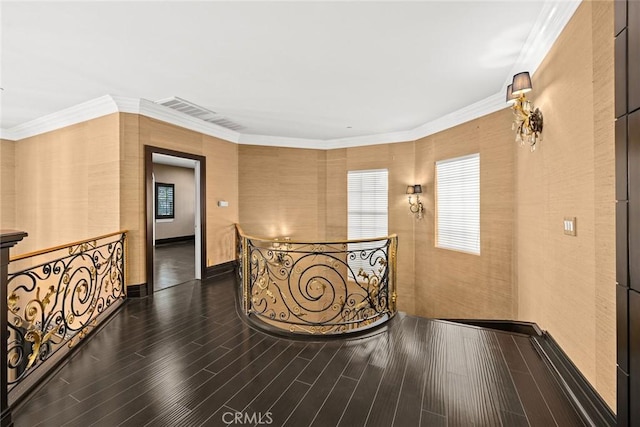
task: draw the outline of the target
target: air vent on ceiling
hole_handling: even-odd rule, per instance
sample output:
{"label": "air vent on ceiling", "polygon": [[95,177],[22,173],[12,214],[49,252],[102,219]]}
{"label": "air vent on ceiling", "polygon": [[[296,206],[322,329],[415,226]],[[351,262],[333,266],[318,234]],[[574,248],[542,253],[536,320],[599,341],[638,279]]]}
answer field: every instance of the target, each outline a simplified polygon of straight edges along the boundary
{"label": "air vent on ceiling", "polygon": [[231,130],[238,131],[244,129],[244,126],[236,123],[212,111],[185,100],[178,97],[172,97],[155,102],[159,104],[173,109],[194,117],[220,126]]}

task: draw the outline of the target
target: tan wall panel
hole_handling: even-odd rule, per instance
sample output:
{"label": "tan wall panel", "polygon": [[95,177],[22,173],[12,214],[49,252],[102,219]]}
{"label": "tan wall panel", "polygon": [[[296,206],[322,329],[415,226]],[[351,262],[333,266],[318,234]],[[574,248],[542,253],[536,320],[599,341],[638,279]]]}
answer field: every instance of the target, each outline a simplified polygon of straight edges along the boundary
{"label": "tan wall panel", "polygon": [[144,243],[146,218],[144,209],[145,203],[144,184],[144,152],[139,140],[139,116],[134,114],[120,114],[120,189],[120,222],[122,229],[128,230],[127,245],[127,284],[140,284],[146,282],[145,261],[146,256]]}
{"label": "tan wall panel", "polygon": [[15,154],[15,141],[0,140],[0,229],[15,229],[16,203]]}
{"label": "tan wall panel", "polygon": [[[207,265],[211,266],[230,261],[236,259],[235,234],[235,224],[239,222],[238,177],[238,145],[209,136],[203,136],[203,154],[207,159],[207,237]],[[220,200],[229,201],[229,207],[218,207],[216,202]]]}
{"label": "tan wall panel", "polygon": [[593,60],[594,100],[602,100],[606,102],[594,102],[594,136],[595,228],[595,276],[596,365],[595,382],[598,390],[606,399],[611,408],[616,408],[616,356],[615,265],[615,179],[614,120],[614,42],[610,36],[613,32],[613,1],[598,1],[593,4],[592,18],[593,26]]}
{"label": "tan wall panel", "polygon": [[347,228],[347,151],[346,149],[338,149],[334,150],[329,150],[326,155],[326,205],[327,209],[325,213],[326,237],[329,240],[336,240],[345,239],[348,233]]}
{"label": "tan wall panel", "polygon": [[[525,149],[517,151],[517,196],[516,206],[518,227],[517,254],[519,318],[536,322],[553,336],[611,407],[615,408],[615,295],[613,111],[613,2],[583,2],[534,76],[532,98],[545,115],[544,139],[534,154]],[[564,216],[577,216],[577,237],[563,235]]]}
{"label": "tan wall panel", "polygon": [[325,158],[325,151],[316,150],[240,145],[239,150],[239,192],[242,196],[240,200],[240,221],[246,233],[260,237],[270,238],[287,236],[294,239],[311,240],[318,240],[325,234],[319,231],[318,223],[324,223],[324,213],[318,206],[323,204],[324,195],[319,191],[324,185],[319,179],[325,175],[319,172],[319,166]]}
{"label": "tan wall panel", "polygon": [[16,200],[16,216],[15,227],[26,231],[30,234],[12,253],[18,254],[105,234],[119,230],[119,124],[116,113],[15,142]]}
{"label": "tan wall panel", "polygon": [[[498,319],[509,319],[514,317],[512,263],[512,253],[514,226],[513,218],[514,192],[513,178],[515,171],[513,134],[510,129],[511,112],[506,109],[422,139],[416,142],[416,178],[423,186],[426,213],[424,221],[416,222],[415,267],[416,314],[429,317]],[[435,248],[435,162],[441,160],[480,152],[481,215],[480,219],[481,239],[481,256]]]}

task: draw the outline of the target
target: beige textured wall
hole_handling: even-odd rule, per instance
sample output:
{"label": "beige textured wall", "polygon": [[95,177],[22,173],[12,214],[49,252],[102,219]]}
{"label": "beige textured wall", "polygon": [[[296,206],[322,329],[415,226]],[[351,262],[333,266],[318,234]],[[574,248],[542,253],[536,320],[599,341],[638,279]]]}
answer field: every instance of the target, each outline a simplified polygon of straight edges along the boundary
{"label": "beige textured wall", "polygon": [[[615,268],[613,72],[613,3],[609,1],[583,2],[534,76],[532,97],[545,115],[544,139],[534,154],[522,149],[517,150],[517,170],[516,181],[518,318],[535,322],[549,331],[611,407],[615,409]],[[577,216],[577,237],[563,235],[564,216]]]}
{"label": "beige textured wall", "polygon": [[[288,236],[303,238],[345,239],[347,235],[347,172],[352,170],[387,168],[389,172],[389,232],[398,234],[398,305],[400,310],[432,317],[501,318],[514,319],[512,270],[514,149],[509,125],[510,113],[506,110],[416,142],[378,145],[325,151],[249,146],[240,146],[240,221],[247,233],[265,237]],[[482,154],[482,257],[433,248],[433,164],[437,160],[478,151]],[[424,220],[417,221],[409,212],[405,191],[408,184],[422,183],[426,192],[424,199],[427,210]]]}
{"label": "beige textured wall", "polygon": [[399,234],[398,282],[399,308],[404,311],[413,312],[413,219],[408,213],[408,207],[404,193],[407,185],[413,182],[413,143],[401,143],[329,151],[240,145],[239,181],[240,201],[240,222],[245,232],[261,237],[276,237],[287,236],[300,239],[341,240],[347,238],[347,171],[353,170],[389,168],[389,232]]}
{"label": "beige textured wall", "polygon": [[156,183],[163,183],[174,184],[174,201],[175,207],[174,214],[174,218],[169,220],[155,220],[156,224],[155,239],[162,239],[175,237],[194,236],[195,210],[195,203],[196,199],[195,190],[195,173],[194,169],[173,166],[161,164],[153,164],[153,171]]}
{"label": "beige textured wall", "polygon": [[15,175],[15,142],[0,139],[0,229],[15,229],[16,201],[16,190],[15,186],[16,182]]}
{"label": "beige textured wall", "polygon": [[[415,279],[416,313],[422,316],[448,318],[512,319],[515,315],[515,288],[512,274],[514,227],[514,190],[513,178],[515,171],[513,133],[510,129],[511,114],[509,110],[503,110],[422,139],[416,142],[416,179],[423,187],[426,215],[424,220],[416,223],[415,240]],[[434,193],[435,161],[480,152],[480,189],[481,199],[480,210],[481,252],[479,256],[435,247]]]}
{"label": "beige textured wall", "polygon": [[119,136],[118,114],[113,114],[15,142],[16,211],[15,228],[26,231],[29,235],[11,253],[15,255],[117,231],[120,229],[119,218],[119,201],[120,197],[119,176],[120,171],[118,142]]}
{"label": "beige textured wall", "polygon": [[[397,279],[398,309],[410,313],[416,313],[414,281],[414,228],[417,220],[410,214],[408,202],[405,193],[407,185],[417,183],[414,179],[414,142],[387,144],[344,149],[339,151],[344,153],[344,162],[332,162],[332,168],[327,170],[327,176],[332,176],[333,184],[326,187],[334,194],[328,193],[327,204],[327,215],[336,218],[343,218],[342,228],[346,234],[347,222],[346,187],[348,171],[387,168],[389,173],[388,216],[388,232],[398,234]],[[336,194],[336,188],[344,191],[343,195]],[[336,178],[342,182],[338,187],[335,182]]]}
{"label": "beige textured wall", "polygon": [[[199,155],[206,156],[206,189],[207,265],[211,266],[235,259],[235,231],[234,224],[238,222],[238,145],[143,116],[121,113],[121,136],[120,143],[123,154],[121,158],[123,171],[121,178],[122,195],[121,222],[130,232],[128,242],[130,261],[128,273],[128,284],[144,283],[146,279],[145,264],[145,209],[144,146],[149,145]],[[229,202],[229,207],[223,208],[217,206],[217,200],[225,200]]]}
{"label": "beige textured wall", "polygon": [[324,203],[324,172],[322,167],[327,151],[244,145],[239,147],[239,191],[242,196],[240,200],[240,222],[245,233],[259,237],[286,237],[305,239],[324,239],[324,224],[325,220]]}

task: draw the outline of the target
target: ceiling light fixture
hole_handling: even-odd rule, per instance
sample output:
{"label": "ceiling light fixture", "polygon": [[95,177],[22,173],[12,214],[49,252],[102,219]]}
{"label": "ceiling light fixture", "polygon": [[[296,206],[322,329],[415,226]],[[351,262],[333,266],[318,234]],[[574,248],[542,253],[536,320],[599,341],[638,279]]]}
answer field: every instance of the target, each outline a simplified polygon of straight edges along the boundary
{"label": "ceiling light fixture", "polygon": [[516,140],[521,145],[528,144],[532,153],[536,148],[536,143],[540,140],[543,127],[543,116],[541,112],[538,108],[534,108],[532,101],[526,99],[525,93],[531,91],[532,85],[529,72],[521,72],[514,75],[512,84],[507,87],[506,99],[507,103],[512,104],[512,108],[514,113],[514,121],[511,128],[516,131]]}

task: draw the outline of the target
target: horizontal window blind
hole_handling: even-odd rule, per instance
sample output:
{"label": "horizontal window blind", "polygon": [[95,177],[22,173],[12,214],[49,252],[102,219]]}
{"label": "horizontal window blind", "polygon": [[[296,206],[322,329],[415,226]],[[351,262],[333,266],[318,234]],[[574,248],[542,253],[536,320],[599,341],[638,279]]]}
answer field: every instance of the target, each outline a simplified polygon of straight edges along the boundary
{"label": "horizontal window blind", "polygon": [[480,254],[480,154],[466,156],[444,160],[436,162],[436,218],[437,224],[436,247]]}
{"label": "horizontal window blind", "polygon": [[[382,237],[388,235],[388,169],[379,169],[377,170],[369,170],[349,171],[347,187],[348,193],[348,239],[360,239]],[[357,259],[349,262],[350,269],[357,275],[360,268],[367,270],[371,268],[365,261]],[[349,250],[356,250],[364,248],[365,244],[349,244]]]}

